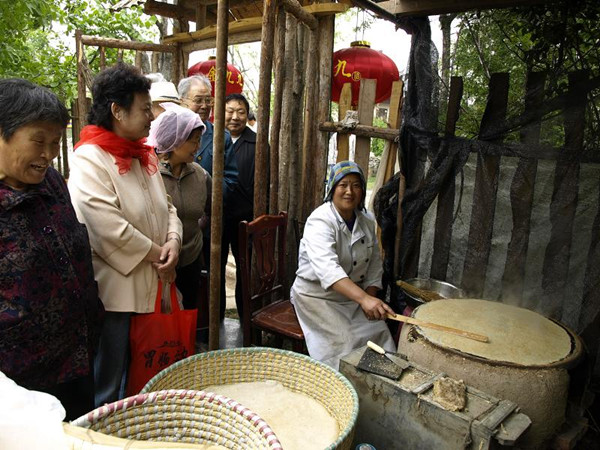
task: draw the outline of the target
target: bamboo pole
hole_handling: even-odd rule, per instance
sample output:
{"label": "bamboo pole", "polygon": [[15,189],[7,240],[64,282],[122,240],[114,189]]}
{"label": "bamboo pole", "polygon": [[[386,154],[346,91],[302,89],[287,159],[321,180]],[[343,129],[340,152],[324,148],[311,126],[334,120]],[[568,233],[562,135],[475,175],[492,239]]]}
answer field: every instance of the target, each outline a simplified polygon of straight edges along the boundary
{"label": "bamboo pole", "polygon": [[283,91],[284,83],[284,66],[283,62],[285,53],[285,39],[286,13],[280,4],[277,9],[277,17],[275,39],[275,62],[274,67],[275,83],[274,100],[269,159],[270,161],[269,210],[270,214],[275,214],[279,213],[278,196],[280,184],[279,171],[279,156],[281,151],[280,136]]}
{"label": "bamboo pole", "polygon": [[[317,123],[323,122],[331,119],[330,113],[331,107],[332,59],[334,39],[334,28],[335,15],[319,17],[317,31],[319,38],[318,47],[319,59],[318,82],[318,96]],[[324,182],[326,178],[327,162],[327,156],[329,145],[328,132],[322,131],[316,133],[316,142],[314,158],[314,163],[317,183],[314,190],[313,205],[315,206],[321,203],[324,193]]]}
{"label": "bamboo pole", "polygon": [[265,182],[265,175],[268,169],[268,145],[270,110],[271,76],[273,61],[275,23],[277,0],[264,0],[263,9],[263,21],[261,45],[261,53],[259,87],[257,122],[257,134],[255,154],[254,216],[257,217],[267,212],[267,186]]}
{"label": "bamboo pole", "polygon": [[[289,211],[289,217],[294,218],[295,216],[291,210],[289,203],[290,181],[291,177],[290,162],[292,150],[292,115],[294,99],[293,94],[293,88],[294,76],[293,72],[297,49],[296,38],[297,19],[291,14],[286,14],[285,47],[286,50],[283,56],[283,89],[280,136],[279,140],[280,146],[279,182],[278,203],[278,211]],[[292,228],[288,226],[288,235]]]}
{"label": "bamboo pole", "polygon": [[214,121],[212,189],[211,220],[211,238],[209,296],[209,350],[215,350],[219,348],[220,307],[221,265],[221,254],[223,187],[224,153],[225,131],[224,119],[225,99],[228,32],[227,24],[229,9],[229,0],[219,0],[217,14],[217,22],[219,26],[217,37],[217,48],[215,92]]}

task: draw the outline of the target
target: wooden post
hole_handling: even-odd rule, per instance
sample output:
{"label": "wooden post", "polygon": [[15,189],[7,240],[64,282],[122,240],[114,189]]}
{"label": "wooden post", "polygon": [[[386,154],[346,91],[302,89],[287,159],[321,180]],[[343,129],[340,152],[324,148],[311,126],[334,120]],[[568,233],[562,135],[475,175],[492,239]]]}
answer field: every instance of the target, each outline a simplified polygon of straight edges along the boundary
{"label": "wooden post", "polygon": [[[462,286],[468,294],[477,297],[481,297],[484,289],[486,274],[490,252],[499,177],[500,156],[492,155],[484,155],[479,152],[476,172],[471,219],[462,280]],[[487,105],[481,122],[480,139],[485,140],[487,136],[493,136],[496,130],[502,130],[506,116],[509,85],[509,73],[496,73],[491,76],[489,87],[489,92]],[[501,143],[504,136],[498,136],[491,139],[492,142]]]}
{"label": "wooden post", "polygon": [[69,167],[68,154],[67,137],[67,133],[66,128],[63,132],[61,145],[62,143],[62,174],[65,179],[68,179],[69,175]]}
{"label": "wooden post", "polygon": [[142,70],[142,54],[140,51],[136,51],[135,54],[135,65],[141,72]]}
{"label": "wooden post", "polygon": [[[331,91],[332,75],[332,61],[334,34],[334,15],[319,17],[317,31],[319,38],[318,46],[319,52],[319,67],[317,123],[319,123],[330,120]],[[329,141],[327,132],[317,132],[314,160],[317,184],[315,186],[313,203],[315,206],[321,204],[324,194],[324,184],[326,177],[328,146]]]}
{"label": "wooden post", "polygon": [[[446,280],[447,270],[450,254],[450,247],[452,235],[455,192],[455,179],[456,175],[453,171],[443,183],[438,195],[435,229],[433,248],[433,254],[431,266],[431,277],[435,279]],[[456,124],[459,118],[460,104],[463,92],[463,81],[461,77],[452,77],[451,81],[449,97],[446,103],[447,107],[445,130],[445,137],[450,138],[455,135]]]}
{"label": "wooden post", "polygon": [[270,111],[271,75],[273,60],[275,21],[277,9],[277,0],[264,0],[263,7],[260,72],[257,119],[257,136],[255,154],[254,217],[267,213],[267,185],[264,179],[268,169],[268,146]]}
{"label": "wooden post", "polygon": [[224,121],[227,55],[229,0],[220,0],[218,4],[217,21],[218,26],[217,39],[217,48],[215,92],[214,121],[212,189],[211,220],[211,232],[210,273],[209,292],[209,350],[215,350],[219,348],[220,306],[221,282],[221,254],[223,187],[225,128]]}
{"label": "wooden post", "polygon": [[[340,94],[339,107],[339,121],[342,121],[345,117],[347,111],[351,109],[352,97],[351,83],[344,83]],[[350,159],[349,152],[349,134],[337,132],[336,138],[337,140],[337,153],[336,162],[338,162]]]}
{"label": "wooden post", "polygon": [[[358,106],[358,110],[359,124],[366,125],[372,126],[373,122],[373,113],[375,104],[376,84],[376,80],[372,79],[361,79],[360,84],[360,90]],[[362,169],[366,179],[368,179],[370,147],[370,138],[362,137],[357,136],[356,140],[355,157],[355,161]]]}
{"label": "wooden post", "polygon": [[155,73],[159,72],[159,63],[160,53],[156,52],[152,52],[151,62],[152,72]]}
{"label": "wooden post", "polygon": [[277,8],[275,46],[275,59],[274,72],[275,78],[274,87],[275,85],[271,137],[269,158],[270,162],[269,207],[270,214],[277,214],[279,211],[278,206],[278,195],[280,187],[279,168],[279,156],[281,152],[280,137],[283,92],[284,82],[284,66],[286,14],[281,3]]}
{"label": "wooden post", "polygon": [[105,47],[101,46],[99,47],[100,57],[100,69],[101,71],[105,69],[106,67],[106,56]]}
{"label": "wooden post", "polygon": [[[293,71],[297,48],[296,39],[296,33],[297,21],[294,16],[290,14],[286,14],[286,20],[285,41],[284,45],[286,50],[283,56],[283,71],[282,75],[283,85],[282,107],[281,118],[281,127],[279,141],[280,152],[279,173],[278,211],[289,211],[289,217],[294,217],[289,208],[290,174],[290,159],[292,151],[292,114],[294,98],[293,95],[293,84],[294,76]],[[288,226],[288,234],[294,228]]]}
{"label": "wooden post", "polygon": [[196,6],[196,31],[197,31],[205,27],[206,25],[207,5],[202,2],[198,2]]}
{"label": "wooden post", "polygon": [[[506,262],[502,282],[502,298],[506,300],[513,300],[522,298],[530,231],[531,215],[533,204],[534,188],[537,172],[537,160],[532,158],[520,158],[512,181],[510,194],[513,222],[513,229],[510,242],[508,246]],[[542,72],[534,73],[529,72],[527,77],[525,99],[525,109],[524,114],[529,115],[535,112],[542,105],[546,73]],[[533,147],[538,146],[541,130],[541,117],[521,129],[520,140],[523,144]]]}
{"label": "wooden post", "polygon": [[305,106],[303,144],[302,154],[303,160],[302,193],[304,193],[301,198],[301,212],[300,219],[304,222],[315,207],[314,197],[305,194],[315,189],[316,184],[322,181],[317,176],[314,156],[315,152],[315,136],[318,131],[317,114],[316,108],[318,91],[317,90],[318,64],[317,65],[318,51],[318,38],[316,31],[310,30],[309,35],[309,47],[306,67]]}
{"label": "wooden post", "polygon": [[[86,88],[82,65],[84,57],[84,47],[81,39],[82,35],[81,30],[76,30],[75,36],[76,44],[77,75],[77,113],[78,117],[76,134],[79,138],[81,130],[86,124],[87,115]],[[74,140],[73,145],[77,144]]]}

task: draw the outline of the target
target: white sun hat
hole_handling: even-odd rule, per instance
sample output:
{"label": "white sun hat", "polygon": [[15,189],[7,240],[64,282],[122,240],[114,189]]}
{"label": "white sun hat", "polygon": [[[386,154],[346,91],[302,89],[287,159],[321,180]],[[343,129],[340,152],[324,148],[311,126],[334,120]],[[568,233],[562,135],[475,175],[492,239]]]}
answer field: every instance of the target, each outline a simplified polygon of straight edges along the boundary
{"label": "white sun hat", "polygon": [[166,81],[158,81],[152,83],[150,89],[150,94],[152,102],[160,101],[167,102],[173,102],[180,105],[180,99],[175,86],[173,83]]}

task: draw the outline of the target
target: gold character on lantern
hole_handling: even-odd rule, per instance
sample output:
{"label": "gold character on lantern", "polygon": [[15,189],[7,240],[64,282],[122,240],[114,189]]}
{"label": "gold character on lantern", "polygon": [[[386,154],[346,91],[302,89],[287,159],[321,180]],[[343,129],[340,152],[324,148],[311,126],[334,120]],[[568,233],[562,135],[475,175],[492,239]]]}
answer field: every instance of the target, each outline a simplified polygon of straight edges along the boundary
{"label": "gold character on lantern", "polygon": [[214,83],[216,79],[216,70],[214,65],[213,67],[211,67],[207,75],[210,81]]}
{"label": "gold character on lantern", "polygon": [[[334,76],[337,76],[341,71],[341,75],[345,77],[352,78],[353,76],[352,74],[348,73],[345,72],[345,70],[347,62],[346,60],[338,60],[337,64],[336,64]],[[360,73],[359,76],[360,78]]]}

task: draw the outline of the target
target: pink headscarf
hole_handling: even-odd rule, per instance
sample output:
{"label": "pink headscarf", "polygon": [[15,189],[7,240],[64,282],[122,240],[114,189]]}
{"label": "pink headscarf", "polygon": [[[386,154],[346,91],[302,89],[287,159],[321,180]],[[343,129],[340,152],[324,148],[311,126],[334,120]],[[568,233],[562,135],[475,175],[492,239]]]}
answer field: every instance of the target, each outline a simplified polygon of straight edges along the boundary
{"label": "pink headscarf", "polygon": [[204,134],[206,128],[202,121],[196,113],[186,108],[182,107],[170,102],[160,103],[160,105],[166,110],[151,123],[150,133],[146,144],[153,146],[157,153],[168,153],[178,148],[187,140],[194,129],[201,127]]}

